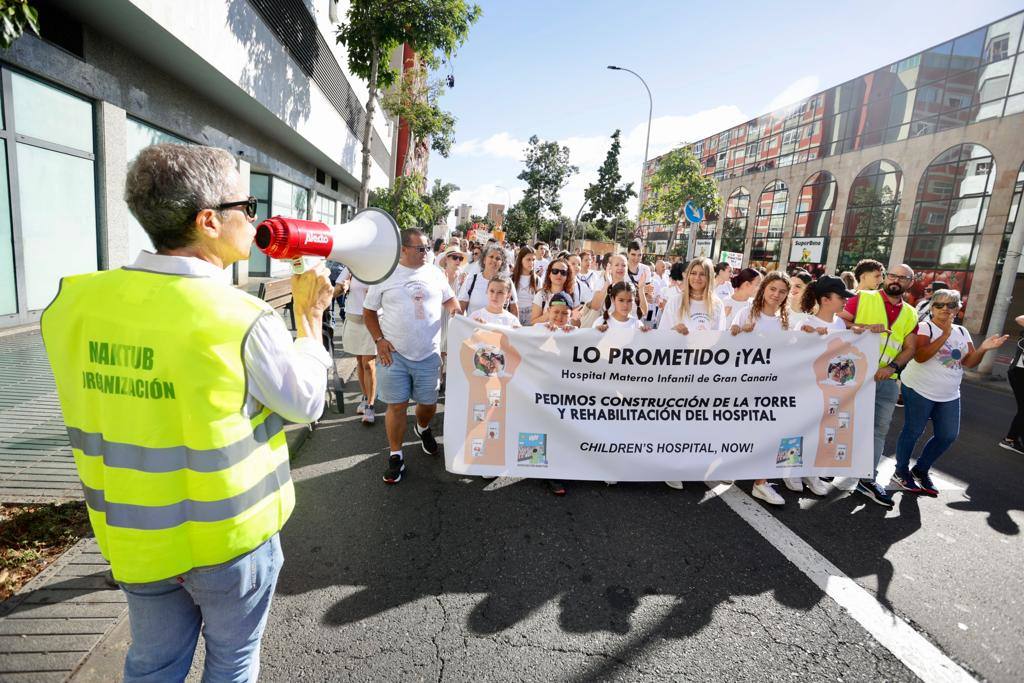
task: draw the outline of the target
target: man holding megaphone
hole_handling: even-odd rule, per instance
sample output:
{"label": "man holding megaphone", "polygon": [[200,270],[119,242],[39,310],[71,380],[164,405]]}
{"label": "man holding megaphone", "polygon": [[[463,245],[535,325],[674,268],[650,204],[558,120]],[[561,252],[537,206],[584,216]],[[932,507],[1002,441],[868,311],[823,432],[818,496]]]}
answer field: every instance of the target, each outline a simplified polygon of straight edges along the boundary
{"label": "man holding megaphone", "polygon": [[132,266],[63,278],[58,295],[42,316],[41,326],[96,540],[127,597],[132,638],[125,665],[125,680],[185,680],[201,629],[206,637],[205,680],[256,680],[259,646],[283,558],[278,535],[295,504],[283,423],[312,421],[322,413],[330,358],[320,342],[321,319],[333,292],[322,264],[291,280],[298,339],[294,339],[269,304],[227,284],[219,276],[230,264],[248,258],[255,233],[256,199],[247,195],[230,152],[210,147],[163,144],[144,148],[129,168],[124,199],[156,247],[156,253],[143,251]]}

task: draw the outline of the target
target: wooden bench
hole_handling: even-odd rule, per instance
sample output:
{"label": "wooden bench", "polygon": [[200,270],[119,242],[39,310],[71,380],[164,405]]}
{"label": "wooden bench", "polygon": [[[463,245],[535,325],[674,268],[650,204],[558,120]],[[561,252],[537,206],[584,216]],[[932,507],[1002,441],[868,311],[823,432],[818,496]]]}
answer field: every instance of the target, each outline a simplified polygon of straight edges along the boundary
{"label": "wooden bench", "polygon": [[277,311],[287,310],[290,316],[291,322],[291,329],[296,329],[296,324],[292,302],[291,278],[289,277],[261,282],[259,286],[258,297],[269,304]]}

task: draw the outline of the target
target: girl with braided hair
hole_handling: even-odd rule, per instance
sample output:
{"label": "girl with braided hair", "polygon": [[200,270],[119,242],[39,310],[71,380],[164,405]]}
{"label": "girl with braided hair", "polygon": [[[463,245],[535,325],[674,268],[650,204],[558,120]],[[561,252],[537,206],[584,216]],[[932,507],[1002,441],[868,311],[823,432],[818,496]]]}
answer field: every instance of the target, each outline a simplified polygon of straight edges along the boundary
{"label": "girl with braided hair", "polygon": [[603,332],[613,328],[622,329],[639,329],[646,332],[648,328],[644,324],[635,314],[635,300],[637,289],[627,280],[614,283],[605,289],[603,315],[594,322],[593,327]]}

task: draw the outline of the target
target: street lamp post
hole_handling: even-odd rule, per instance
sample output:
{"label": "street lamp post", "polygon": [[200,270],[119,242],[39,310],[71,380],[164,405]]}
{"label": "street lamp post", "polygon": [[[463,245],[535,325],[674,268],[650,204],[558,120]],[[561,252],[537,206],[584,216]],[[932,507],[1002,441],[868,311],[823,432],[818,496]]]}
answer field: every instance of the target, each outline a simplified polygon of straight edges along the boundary
{"label": "street lamp post", "polygon": [[628,72],[637,77],[644,86],[647,92],[649,100],[649,112],[646,135],[644,161],[641,172],[641,178],[638,195],[638,203],[637,226],[639,229],[640,217],[642,210],[642,196],[644,192],[644,179],[648,158],[650,133],[653,110],[653,99],[649,88],[645,80],[637,73],[627,68],[613,65],[608,65],[608,69]]}

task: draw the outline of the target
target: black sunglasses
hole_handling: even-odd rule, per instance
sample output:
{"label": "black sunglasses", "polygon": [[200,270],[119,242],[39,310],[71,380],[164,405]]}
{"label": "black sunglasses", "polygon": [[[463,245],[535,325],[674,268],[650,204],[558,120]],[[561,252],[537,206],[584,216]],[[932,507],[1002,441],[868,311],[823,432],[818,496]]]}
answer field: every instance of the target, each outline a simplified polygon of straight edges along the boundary
{"label": "black sunglasses", "polygon": [[429,251],[430,247],[426,246],[410,245],[401,245],[405,248],[414,250],[420,253],[425,253]]}
{"label": "black sunglasses", "polygon": [[938,302],[934,303],[930,306],[934,309],[945,309],[954,310],[958,308],[959,304],[952,302]]}
{"label": "black sunglasses", "polygon": [[463,256],[459,254],[452,254],[447,257],[450,260],[461,261],[463,260]]}
{"label": "black sunglasses", "polygon": [[258,199],[250,195],[247,199],[233,202],[223,203],[214,208],[220,210],[224,210],[234,208],[242,208],[246,214],[247,218],[251,220],[257,218],[258,204]]}
{"label": "black sunglasses", "polygon": [[564,269],[549,269],[549,273],[553,275],[567,276],[569,271]]}

